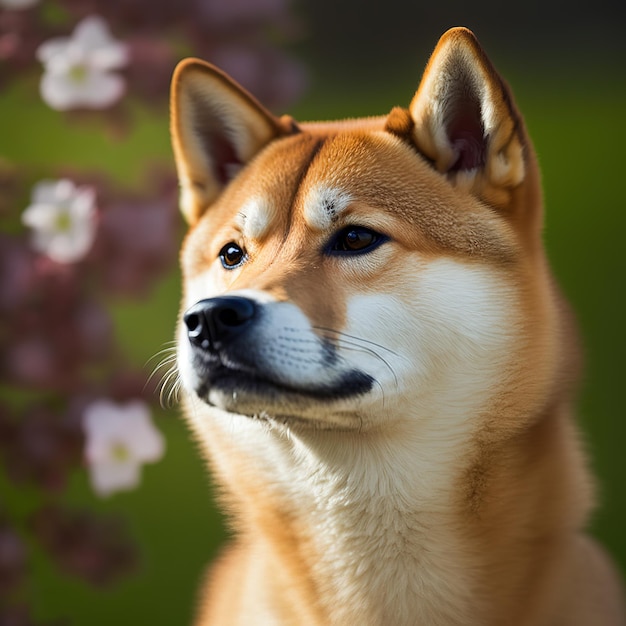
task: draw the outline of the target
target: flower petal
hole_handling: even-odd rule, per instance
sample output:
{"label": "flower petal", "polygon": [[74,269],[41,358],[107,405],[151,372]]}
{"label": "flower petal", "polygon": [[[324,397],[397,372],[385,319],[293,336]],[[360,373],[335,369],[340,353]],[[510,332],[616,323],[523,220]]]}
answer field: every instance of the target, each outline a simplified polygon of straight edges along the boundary
{"label": "flower petal", "polygon": [[115,74],[96,71],[95,70],[89,75],[89,79],[82,95],[82,105],[92,108],[105,108],[113,104],[121,98],[125,91],[125,81],[122,77]]}
{"label": "flower petal", "polygon": [[42,97],[47,104],[56,110],[65,110],[82,107],[95,108],[105,108],[116,102],[123,94],[125,90],[125,82],[123,78],[116,75],[95,70],[86,69],[86,73],[79,82],[73,79],[70,74],[60,74],[45,72],[40,83],[40,89]]}
{"label": "flower petal", "polygon": [[61,179],[59,180],[43,180],[34,185],[32,192],[32,197],[33,203],[56,203],[68,201],[77,190],[76,186],[70,179]]}
{"label": "flower petal", "polygon": [[112,446],[122,444],[133,458],[139,461],[155,461],[162,457],[165,447],[163,436],[155,427],[152,422],[148,406],[142,401],[133,401],[120,405],[114,403],[107,400],[98,400],[87,407],[83,419],[83,423],[86,434],[86,457],[89,462],[94,462],[106,458],[110,458]]}
{"label": "flower petal", "polygon": [[84,258],[91,248],[94,238],[91,232],[81,230],[62,234],[57,234],[49,238],[45,245],[45,249],[41,250],[50,258],[57,263],[74,263]]}
{"label": "flower petal", "polygon": [[89,458],[89,446],[103,442],[107,442],[113,438],[119,438],[119,434],[124,432],[125,413],[120,410],[120,406],[109,400],[105,399],[101,399],[93,402],[85,409],[82,421],[87,440],[87,455]]}
{"label": "flower petal", "polygon": [[54,224],[57,214],[56,205],[39,203],[31,205],[24,210],[21,217],[23,224],[40,232],[49,232],[54,230]]}
{"label": "flower petal", "polygon": [[107,24],[103,19],[97,16],[91,16],[86,18],[76,26],[72,38],[74,42],[82,47],[89,60],[88,62],[91,67],[106,70],[121,68],[128,63],[129,54],[127,45],[114,39],[111,35]]}
{"label": "flower petal", "polygon": [[57,37],[44,42],[36,49],[36,55],[38,60],[45,64],[58,55],[62,55],[67,48],[71,38],[65,37]]}
{"label": "flower petal", "polygon": [[84,187],[76,188],[72,199],[69,204],[69,212],[74,220],[86,220],[92,222],[96,212],[95,205],[95,191],[92,187]]}
{"label": "flower petal", "polygon": [[67,110],[79,106],[81,99],[82,89],[66,75],[59,75],[48,72],[45,72],[40,83],[40,93],[45,103],[55,110]]}
{"label": "flower petal", "polygon": [[96,15],[92,15],[86,17],[77,24],[72,34],[72,39],[82,43],[89,48],[94,48],[102,46],[106,46],[110,43],[115,41],[111,36],[107,22],[101,17]]}
{"label": "flower petal", "polygon": [[107,47],[98,48],[90,51],[89,60],[92,67],[104,70],[112,70],[125,67],[128,63],[130,57],[128,45],[118,42],[109,44]]}
{"label": "flower petal", "polygon": [[161,433],[154,426],[148,416],[137,423],[134,430],[134,438],[129,443],[132,447],[133,452],[136,458],[144,462],[153,462],[159,460],[163,456],[165,448],[164,439]]}
{"label": "flower petal", "polygon": [[130,490],[135,488],[139,485],[141,475],[139,463],[133,461],[124,463],[118,462],[104,462],[92,464],[89,469],[91,483],[94,490],[101,496],[107,496],[117,491]]}

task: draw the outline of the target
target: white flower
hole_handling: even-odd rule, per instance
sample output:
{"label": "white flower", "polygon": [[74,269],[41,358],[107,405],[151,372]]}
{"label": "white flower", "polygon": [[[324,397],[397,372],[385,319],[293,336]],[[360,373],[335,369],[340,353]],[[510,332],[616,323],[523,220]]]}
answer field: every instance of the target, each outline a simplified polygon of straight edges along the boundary
{"label": "white flower", "polygon": [[13,9],[17,10],[30,8],[39,2],[39,0],[0,0],[0,7],[4,7],[8,9]]}
{"label": "white flower", "polygon": [[101,17],[91,16],[82,20],[76,27],[71,37],[55,38],[43,43],[37,50],[37,56],[44,65],[44,74],[40,83],[41,94],[45,102],[54,109],[63,110],[80,107],[95,108],[105,108],[116,102],[125,91],[125,80],[111,71],[124,67],[128,62],[128,49],[126,45],[112,38],[106,23]]}
{"label": "white flower", "polygon": [[87,407],[83,417],[83,425],[86,435],[86,458],[89,465],[91,482],[94,489],[99,495],[105,496],[117,491],[134,489],[139,483],[141,464],[159,460],[164,454],[164,439],[152,422],[149,409],[145,403],[138,400],[119,405],[105,399],[96,401]]}
{"label": "white flower", "polygon": [[32,243],[34,248],[59,263],[69,263],[77,261],[87,254],[94,241],[97,223],[94,189],[87,187],[77,187],[71,180],[63,179],[58,181],[42,181],[33,188],[32,201],[22,214],[22,222],[32,229]]}

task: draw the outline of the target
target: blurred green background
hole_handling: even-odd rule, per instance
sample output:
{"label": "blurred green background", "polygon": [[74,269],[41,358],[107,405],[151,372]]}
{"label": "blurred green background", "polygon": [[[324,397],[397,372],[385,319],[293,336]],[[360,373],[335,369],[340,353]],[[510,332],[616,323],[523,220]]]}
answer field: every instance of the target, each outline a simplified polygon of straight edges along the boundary
{"label": "blurred green background", "polygon": [[[626,137],[626,81],[624,47],[619,31],[624,22],[617,4],[594,5],[592,10],[546,3],[518,8],[514,21],[495,2],[477,6],[451,2],[440,8],[400,1],[361,3],[311,0],[297,4],[305,34],[295,51],[311,67],[312,79],[308,94],[288,112],[303,120],[382,113],[409,102],[431,49],[445,28],[463,24],[473,29],[500,71],[511,84],[537,149],[544,176],[547,213],[545,238],[556,275],[578,314],[586,352],[586,372],[578,410],[600,485],[600,503],[592,528],[626,570],[626,496],[623,485],[626,477],[626,456],[621,448],[626,437],[626,410],[622,395],[625,375],[626,333],[623,325],[626,318],[626,203],[623,189]],[[139,572],[108,590],[95,590],[78,581],[60,576],[43,557],[36,559],[29,592],[36,616],[42,622],[65,616],[74,624],[89,626],[120,624],[180,625],[190,623],[198,580],[225,535],[219,514],[212,503],[212,485],[190,436],[176,410],[162,411],[156,421],[168,440],[165,460],[145,468],[140,489],[101,500],[94,495],[83,472],[75,473],[66,500],[101,511],[119,512],[126,518],[143,554]],[[146,159],[171,163],[166,113],[136,107],[133,133],[121,143],[92,131],[87,124],[69,125],[64,117],[41,105],[27,84],[0,92],[0,153],[15,163],[42,168],[70,162],[88,171],[103,169],[114,174],[121,184],[138,187]],[[144,303],[115,305],[117,332],[121,342],[128,343],[136,363],[142,366],[172,338],[180,289],[176,271]],[[0,476],[0,492],[13,508],[27,510],[36,494],[10,487]]]}

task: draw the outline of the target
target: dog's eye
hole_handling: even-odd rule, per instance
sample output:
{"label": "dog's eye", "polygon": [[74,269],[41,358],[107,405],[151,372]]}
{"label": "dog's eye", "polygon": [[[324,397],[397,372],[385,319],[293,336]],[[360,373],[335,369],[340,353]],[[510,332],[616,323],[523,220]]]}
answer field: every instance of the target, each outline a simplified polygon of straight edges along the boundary
{"label": "dog's eye", "polygon": [[350,253],[363,253],[368,252],[387,240],[387,237],[379,233],[368,228],[357,226],[350,226],[339,231],[331,241],[329,248],[331,252]]}
{"label": "dog's eye", "polygon": [[245,258],[245,252],[240,246],[233,242],[229,242],[220,250],[219,257],[225,269],[233,269],[239,266]]}

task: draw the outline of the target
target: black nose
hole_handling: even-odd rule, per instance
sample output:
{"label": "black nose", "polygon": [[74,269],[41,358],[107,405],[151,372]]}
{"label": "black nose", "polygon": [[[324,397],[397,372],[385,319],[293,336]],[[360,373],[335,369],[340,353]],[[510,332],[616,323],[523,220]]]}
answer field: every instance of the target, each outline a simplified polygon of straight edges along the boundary
{"label": "black nose", "polygon": [[190,308],[184,315],[183,319],[186,325],[190,342],[194,345],[206,350],[216,350],[221,348],[244,330],[255,316],[257,308],[253,301],[244,297],[232,296],[225,296],[201,300]]}

